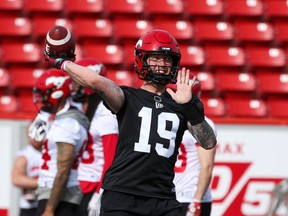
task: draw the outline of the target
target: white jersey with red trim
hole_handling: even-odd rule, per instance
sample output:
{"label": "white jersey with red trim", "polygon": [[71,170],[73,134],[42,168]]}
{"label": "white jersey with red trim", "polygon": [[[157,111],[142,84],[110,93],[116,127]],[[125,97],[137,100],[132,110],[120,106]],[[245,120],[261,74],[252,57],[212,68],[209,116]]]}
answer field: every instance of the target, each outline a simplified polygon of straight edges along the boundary
{"label": "white jersey with red trim", "polygon": [[[179,152],[177,160],[175,167],[175,174],[174,183],[176,187],[176,196],[178,201],[182,203],[188,203],[192,202],[195,193],[196,193],[199,174],[200,172],[200,165],[197,148],[198,148],[196,139],[194,138],[188,130],[186,130],[183,136],[182,141],[180,145]],[[212,202],[212,197],[210,188],[208,188],[202,199],[202,202]],[[209,119],[205,117],[206,120],[213,129],[216,135],[215,127],[214,123]]]}
{"label": "white jersey with red trim", "polygon": [[90,125],[90,133],[93,138],[93,143],[89,143],[82,155],[82,159],[79,165],[78,170],[78,180],[82,181],[93,182],[99,182],[101,178],[104,162],[104,157],[102,141],[102,136],[113,134],[118,134],[118,125],[117,121],[116,116],[112,114],[110,110],[109,110],[104,106],[103,101],[100,101],[99,105],[98,105]]}
{"label": "white jersey with red trim", "polygon": [[[25,157],[27,161],[26,168],[26,174],[28,177],[35,178],[35,179],[38,178],[40,161],[41,161],[41,152],[35,149],[33,146],[29,145],[18,151],[16,158],[17,157]],[[24,194],[22,194],[19,201],[19,207],[24,209],[35,208],[37,207],[37,200],[36,200],[32,202],[27,201],[27,200],[24,196]]]}
{"label": "white jersey with red trim", "polygon": [[80,151],[82,147],[87,141],[88,136],[87,131],[83,125],[81,125],[79,121],[72,117],[58,118],[57,120],[57,115],[65,113],[70,107],[69,103],[66,103],[65,107],[56,114],[56,117],[52,123],[48,132],[45,140],[43,144],[42,153],[42,158],[38,182],[38,186],[41,187],[52,188],[55,177],[57,173],[57,143],[62,142],[71,144],[75,146],[75,160],[72,169],[71,169],[66,187],[70,187],[74,186],[79,185],[78,179],[77,168],[79,163]]}

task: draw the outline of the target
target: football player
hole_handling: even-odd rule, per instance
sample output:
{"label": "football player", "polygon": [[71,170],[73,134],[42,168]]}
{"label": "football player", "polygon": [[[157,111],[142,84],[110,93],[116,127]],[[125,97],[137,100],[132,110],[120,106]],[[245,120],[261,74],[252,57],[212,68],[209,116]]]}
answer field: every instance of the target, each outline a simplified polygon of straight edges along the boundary
{"label": "football player", "polygon": [[[96,74],[90,69],[74,63],[68,58],[57,58],[48,55],[46,58],[53,67],[60,68],[72,77],[74,81],[99,93],[108,107],[117,117],[119,129],[119,136],[115,156],[112,164],[104,176],[102,187],[104,191],[101,198],[100,215],[120,216],[137,215],[181,216],[181,206],[176,199],[175,188],[173,183],[175,162],[177,158],[178,150],[184,132],[188,128],[204,149],[214,148],[216,144],[216,138],[212,129],[205,119],[203,104],[197,96],[192,95],[191,89],[195,80],[189,81],[190,70],[185,68],[179,69],[181,56],[180,49],[176,40],[169,32],[155,28],[141,37],[136,44],[134,53],[135,61],[135,70],[138,76],[143,82],[142,86],[138,89],[126,86],[119,86],[110,79]],[[165,87],[169,83],[177,83],[177,92]]]}

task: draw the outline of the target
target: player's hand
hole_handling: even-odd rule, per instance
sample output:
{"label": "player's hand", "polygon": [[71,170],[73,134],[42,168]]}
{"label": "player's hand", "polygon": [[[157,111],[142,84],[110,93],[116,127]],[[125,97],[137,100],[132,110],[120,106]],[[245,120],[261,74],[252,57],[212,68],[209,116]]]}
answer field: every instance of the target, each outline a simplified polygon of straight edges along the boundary
{"label": "player's hand", "polygon": [[188,212],[187,210],[186,216],[200,216],[201,212],[201,202],[196,200],[193,200],[188,207]]}
{"label": "player's hand", "polygon": [[189,102],[192,98],[192,87],[196,79],[196,75],[191,82],[190,77],[190,70],[185,68],[181,68],[183,69],[178,72],[177,80],[177,84],[176,82],[177,88],[176,92],[169,88],[166,89],[167,91],[175,101],[179,104],[183,104]]}
{"label": "player's hand", "polygon": [[30,125],[28,129],[28,136],[38,142],[40,142],[44,141],[45,138],[49,128],[49,118],[50,114],[45,112],[40,112],[36,117],[32,123]]}
{"label": "player's hand", "polygon": [[101,202],[101,198],[103,191],[101,188],[99,193],[94,193],[89,203],[88,204],[88,216],[99,216],[100,214]]}
{"label": "player's hand", "polygon": [[75,60],[74,56],[72,59],[65,57],[58,58],[50,57],[44,50],[44,55],[45,61],[49,63],[52,67],[59,69],[63,69],[61,70],[65,69],[63,67],[64,62],[67,61],[73,61]]}

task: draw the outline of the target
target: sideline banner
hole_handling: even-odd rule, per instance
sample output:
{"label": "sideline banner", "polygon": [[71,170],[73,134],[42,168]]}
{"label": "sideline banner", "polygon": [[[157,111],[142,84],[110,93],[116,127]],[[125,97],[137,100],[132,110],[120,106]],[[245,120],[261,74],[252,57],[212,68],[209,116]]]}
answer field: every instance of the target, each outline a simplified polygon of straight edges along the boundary
{"label": "sideline banner", "polygon": [[[288,177],[288,127],[255,125],[216,125],[218,137],[218,141],[212,180],[211,182],[213,201],[212,216],[262,216],[267,215],[272,197],[272,191],[277,183]],[[284,216],[286,211],[282,205],[277,212],[277,216]]]}

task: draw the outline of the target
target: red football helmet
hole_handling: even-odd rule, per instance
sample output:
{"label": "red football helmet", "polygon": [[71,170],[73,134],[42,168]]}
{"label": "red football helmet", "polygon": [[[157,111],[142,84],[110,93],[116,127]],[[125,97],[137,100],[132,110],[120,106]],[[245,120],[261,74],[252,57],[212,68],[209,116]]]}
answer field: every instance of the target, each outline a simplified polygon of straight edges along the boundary
{"label": "red football helmet", "polygon": [[[198,97],[199,99],[201,95],[201,85],[200,81],[196,78],[196,79],[192,88],[192,94]],[[168,83],[167,88],[170,88],[175,91],[177,90],[177,85],[175,84],[169,84]],[[193,79],[195,75],[191,75],[190,73],[190,77],[191,81]]]}
{"label": "red football helmet", "polygon": [[[99,61],[93,58],[87,57],[75,62],[79,65],[87,67],[91,69],[96,73],[102,76],[106,76],[106,69],[104,65]],[[79,86],[77,90],[75,92],[74,91],[72,96],[74,101],[77,102],[81,102],[85,99],[84,98],[93,94],[93,91],[90,89],[85,87]]]}
{"label": "red football helmet", "polygon": [[55,113],[56,110],[61,102],[69,97],[73,89],[72,81],[70,77],[64,72],[61,70],[56,69],[52,68],[54,69],[49,69],[44,72],[41,76],[37,78],[35,86],[33,90],[33,94],[34,104],[39,107],[40,105],[40,109],[47,112],[51,113]]}
{"label": "red football helmet", "polygon": [[55,26],[49,30],[46,36],[45,43],[45,49],[44,54],[45,58],[49,57],[56,58],[65,58],[69,59],[72,61],[76,60],[75,59],[75,40],[72,34],[66,27],[60,26]]}
{"label": "red football helmet", "polygon": [[[169,32],[159,29],[155,29],[148,32],[141,37],[138,41],[135,46],[134,53],[135,62],[134,67],[139,79],[148,81],[152,81],[159,84],[165,85],[169,83],[176,83],[177,79],[177,76],[180,64],[181,55],[178,43],[175,39]],[[152,71],[150,67],[147,63],[147,59],[150,54],[169,55],[172,57],[173,61],[171,69],[169,74],[157,74]]]}

